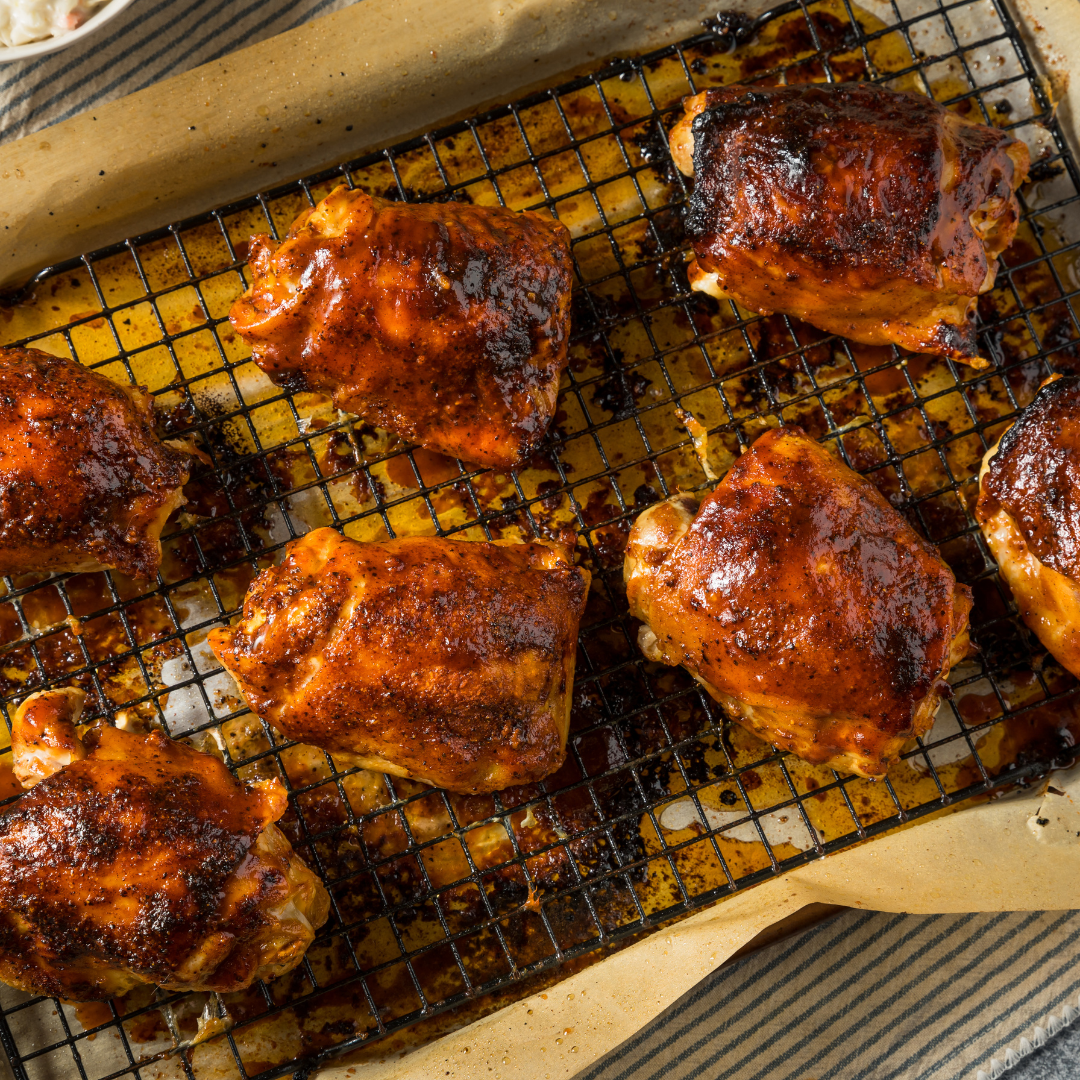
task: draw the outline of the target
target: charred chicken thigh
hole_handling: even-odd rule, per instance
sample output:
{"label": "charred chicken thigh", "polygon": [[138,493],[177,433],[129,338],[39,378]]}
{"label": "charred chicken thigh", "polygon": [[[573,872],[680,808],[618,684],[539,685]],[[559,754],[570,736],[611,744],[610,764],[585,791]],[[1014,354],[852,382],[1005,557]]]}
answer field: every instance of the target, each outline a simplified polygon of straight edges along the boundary
{"label": "charred chicken thigh", "polygon": [[298,218],[279,247],[266,236],[253,237],[248,251],[254,282],[234,305],[229,318],[252,350],[254,360],[275,382],[289,389],[331,392],[336,405],[411,441],[479,465],[506,468],[520,463],[536,449],[553,417],[561,374],[566,365],[572,273],[567,228],[547,216],[453,203],[411,204],[392,202],[340,187]]}
{"label": "charred chicken thigh", "polygon": [[0,575],[33,572],[80,572],[112,567],[137,578],[153,577],[161,561],[160,534],[171,511],[183,502],[182,487],[189,475],[189,456],[156,439],[151,395],[136,387],[119,385],[71,360],[30,349],[0,348]]}
{"label": "charred chicken thigh", "polygon": [[681,494],[647,509],[636,521],[629,536],[624,568],[631,613],[643,623],[638,642],[648,659],[685,667],[736,720],[762,738],[809,761],[871,778],[882,777],[907,740],[929,730],[951,667],[967,654],[971,595],[940,558],[872,486],[796,428],[780,428],[759,438],[704,500]]}
{"label": "charred chicken thigh", "polygon": [[241,786],[219,760],[155,733],[144,736],[106,726],[92,729],[81,741],[75,730],[85,696],[77,689],[34,693],[19,706],[12,723],[15,773],[30,790],[0,814],[0,980],[28,992],[77,1001],[107,999],[145,983],[177,990],[233,991],[289,971],[300,961],[329,912],[328,894],[274,824],[286,808],[285,792],[276,780]]}
{"label": "charred chicken thigh", "polygon": [[488,792],[541,779],[558,769],[564,760],[576,654],[577,631],[590,581],[588,572],[574,566],[567,550],[553,543],[473,542],[417,537],[378,543],[356,543],[327,528],[314,531],[289,545],[281,565],[262,572],[249,589],[238,625],[211,631],[209,642],[254,711],[291,738],[315,745],[368,768],[417,779],[460,793]]}
{"label": "charred chicken thigh", "polygon": [[862,83],[757,87],[734,85],[708,90],[684,101],[685,115],[671,132],[670,145],[677,167],[696,178],[686,225],[697,257],[690,269],[692,287],[764,314],[783,313],[859,342],[876,345],[894,344],[915,352],[940,353],[979,367],[973,319],[978,295],[994,286],[998,255],[1012,242],[1020,214],[1015,193],[1030,168],[1028,149],[1007,133],[970,121],[924,97]]}
{"label": "charred chicken thigh", "polygon": [[983,458],[976,514],[985,538],[1018,605],[1021,617],[1052,655],[1069,671],[1080,677],[1080,377],[1053,377],[1043,384],[1033,401]]}

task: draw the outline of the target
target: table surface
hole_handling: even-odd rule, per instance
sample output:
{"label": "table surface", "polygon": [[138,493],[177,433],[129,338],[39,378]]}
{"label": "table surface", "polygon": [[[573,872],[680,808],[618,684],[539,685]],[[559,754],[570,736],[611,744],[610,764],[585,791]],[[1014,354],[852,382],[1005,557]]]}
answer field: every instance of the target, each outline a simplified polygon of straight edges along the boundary
{"label": "table surface", "polygon": [[1010,1072],[1010,1080],[1073,1080],[1080,1075],[1080,1025],[1074,1022],[1069,1028],[1044,1047],[1034,1053]]}
{"label": "table surface", "polygon": [[[579,1075],[578,1080],[677,1080],[681,1077],[752,1077],[756,1080],[824,1080],[829,1076],[898,1080],[996,1077],[1010,1060],[1009,1080],[1059,1080],[1080,1076],[1080,1019],[1025,1056],[1013,1058],[1049,1014],[1080,1008],[1080,913],[1020,913],[1000,915],[912,916],[851,912],[767,947],[716,972],[634,1038]],[[138,0],[102,31],[56,55],[0,66],[0,143],[14,139],[355,2],[351,0]]]}

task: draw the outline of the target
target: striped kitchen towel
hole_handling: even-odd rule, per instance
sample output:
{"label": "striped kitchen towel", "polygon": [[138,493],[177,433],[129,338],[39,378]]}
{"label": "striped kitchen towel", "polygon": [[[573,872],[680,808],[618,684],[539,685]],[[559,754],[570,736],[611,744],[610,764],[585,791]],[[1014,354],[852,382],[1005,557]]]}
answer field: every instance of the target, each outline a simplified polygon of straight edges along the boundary
{"label": "striped kitchen towel", "polygon": [[991,1080],[1080,1016],[1080,911],[918,916],[852,911],[718,970],[639,1033],[575,1078],[579,1080],[884,1080]]}
{"label": "striped kitchen towel", "polygon": [[138,0],[97,32],[52,55],[0,65],[0,142],[7,142],[207,62],[221,58],[232,51],[293,28],[314,17],[348,6],[356,0]]}

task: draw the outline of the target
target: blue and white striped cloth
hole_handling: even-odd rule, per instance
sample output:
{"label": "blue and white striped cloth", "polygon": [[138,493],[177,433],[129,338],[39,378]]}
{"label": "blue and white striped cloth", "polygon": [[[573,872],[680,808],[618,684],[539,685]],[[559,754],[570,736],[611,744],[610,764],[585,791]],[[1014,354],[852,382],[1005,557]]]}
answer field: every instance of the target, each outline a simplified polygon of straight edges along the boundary
{"label": "blue and white striped cloth", "polygon": [[356,0],[138,0],[94,34],[57,53],[0,66],[0,143],[12,140],[202,64],[220,58],[237,49],[299,26],[310,18],[351,5]]}
{"label": "blue and white striped cloth", "polygon": [[[853,911],[716,971],[640,1032],[574,1080],[982,1080],[1030,1080],[1030,1066],[1049,1064],[1042,1076],[1073,1080],[1080,1075],[1079,1040],[1058,1040],[1059,1032],[1080,1028],[1080,911],[920,916]],[[1045,1044],[1041,1062],[1028,1056]]]}
{"label": "blue and white striped cloth", "polygon": [[[1080,913],[1059,913],[920,917],[854,912],[718,971],[631,1040],[581,1075],[577,1080],[729,1080],[933,1080],[994,1078],[1074,1016],[1080,984]],[[138,0],[98,33],[52,56],[0,66],[0,142],[10,141],[338,9],[356,0]],[[1065,1076],[1080,1076],[1080,1065],[1059,1054]],[[1009,1076],[1025,1080],[1022,1066]]]}

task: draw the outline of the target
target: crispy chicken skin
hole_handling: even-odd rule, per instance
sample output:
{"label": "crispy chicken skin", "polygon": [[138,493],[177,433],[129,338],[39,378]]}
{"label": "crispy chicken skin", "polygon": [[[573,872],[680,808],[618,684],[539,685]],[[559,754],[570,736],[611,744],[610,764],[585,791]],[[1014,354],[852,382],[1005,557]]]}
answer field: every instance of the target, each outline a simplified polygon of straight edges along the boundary
{"label": "crispy chicken skin", "polygon": [[71,360],[28,349],[0,348],[0,575],[34,572],[79,572],[111,568],[141,579],[155,576],[161,559],[160,534],[171,511],[183,502],[182,487],[189,475],[188,455],[156,439],[151,395],[139,388],[119,385]]}
{"label": "crispy chicken skin", "polygon": [[144,736],[106,726],[94,728],[80,741],[75,728],[85,696],[77,689],[34,693],[19,706],[12,723],[15,774],[34,787],[0,814],[0,980],[28,992],[78,1001],[107,999],[145,982],[176,990],[233,991],[289,971],[300,961],[329,912],[328,894],[273,823],[286,809],[286,793],[276,780],[245,786],[237,782],[219,760],[155,733]]}
{"label": "crispy chicken skin", "polygon": [[13,773],[22,787],[27,790],[74,761],[84,759],[89,751],[78,735],[76,725],[80,722],[85,701],[85,692],[76,688],[62,688],[30,695],[17,710],[11,732]]}
{"label": "crispy chicken skin", "polygon": [[684,101],[685,115],[671,132],[670,145],[677,167],[696,178],[686,225],[697,256],[689,271],[692,287],[764,314],[783,313],[858,342],[946,355],[980,368],[973,318],[978,295],[994,286],[998,255],[1013,241],[1020,210],[1014,193],[1027,176],[1030,156],[1024,144],[993,128],[974,123],[924,97],[862,83],[760,87],[732,85],[703,92]]}
{"label": "crispy chicken skin", "polygon": [[519,464],[538,447],[554,415],[560,376],[566,365],[572,276],[568,230],[548,216],[453,203],[403,205],[340,187],[298,218],[279,248],[266,236],[253,236],[248,252],[254,283],[234,304],[229,318],[251,348],[255,362],[276,382],[290,390],[331,391],[336,405],[413,442],[485,467],[506,468]]}
{"label": "crispy chicken skin", "polygon": [[930,729],[950,668],[967,654],[971,595],[940,558],[873,487],[796,428],[780,428],[760,437],[702,502],[684,493],[647,509],[635,522],[629,537],[624,568],[631,614],[643,622],[638,642],[648,659],[685,667],[735,719],[767,741],[810,762],[871,778],[883,777],[907,740]]}
{"label": "crispy chicken skin", "polygon": [[289,544],[280,566],[261,572],[248,591],[238,625],[211,631],[209,642],[255,712],[291,738],[321,747],[367,768],[414,778],[460,793],[489,792],[542,779],[562,765],[571,706],[577,632],[590,582],[589,572],[574,566],[566,549],[550,543],[470,542],[436,538],[409,538],[379,543],[359,543],[326,527]]}
{"label": "crispy chicken skin", "polygon": [[1018,605],[1021,617],[1051,654],[1068,670],[1080,678],[1080,378],[1054,376],[1043,384],[1033,401],[983,458],[976,514],[985,538]]}

